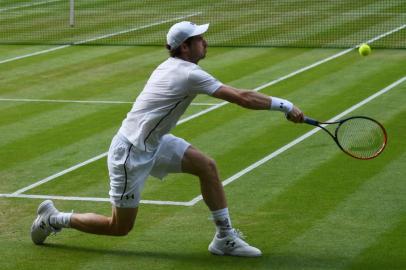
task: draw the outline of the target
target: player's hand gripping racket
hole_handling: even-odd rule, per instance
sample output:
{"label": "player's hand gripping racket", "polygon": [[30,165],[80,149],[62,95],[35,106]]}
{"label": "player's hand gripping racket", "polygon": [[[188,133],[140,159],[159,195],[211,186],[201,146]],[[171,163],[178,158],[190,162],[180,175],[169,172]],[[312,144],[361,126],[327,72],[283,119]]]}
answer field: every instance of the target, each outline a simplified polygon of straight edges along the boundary
{"label": "player's hand gripping racket", "polygon": [[[382,124],[371,118],[363,116],[354,116],[339,121],[329,122],[322,122],[306,117],[304,118],[304,122],[311,125],[319,127],[328,133],[333,139],[341,150],[352,157],[364,160],[375,158],[383,151],[387,143],[387,134],[385,129]],[[334,125],[338,125],[335,129],[334,134],[324,127],[326,125]]]}

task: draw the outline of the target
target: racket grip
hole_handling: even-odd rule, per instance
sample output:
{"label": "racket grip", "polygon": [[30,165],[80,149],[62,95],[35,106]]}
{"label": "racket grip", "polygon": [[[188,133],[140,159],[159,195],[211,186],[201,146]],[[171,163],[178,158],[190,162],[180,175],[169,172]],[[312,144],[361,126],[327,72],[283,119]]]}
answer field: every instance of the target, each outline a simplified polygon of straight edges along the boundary
{"label": "racket grip", "polygon": [[316,126],[318,126],[319,122],[316,120],[305,116],[304,118],[304,122],[311,125]]}

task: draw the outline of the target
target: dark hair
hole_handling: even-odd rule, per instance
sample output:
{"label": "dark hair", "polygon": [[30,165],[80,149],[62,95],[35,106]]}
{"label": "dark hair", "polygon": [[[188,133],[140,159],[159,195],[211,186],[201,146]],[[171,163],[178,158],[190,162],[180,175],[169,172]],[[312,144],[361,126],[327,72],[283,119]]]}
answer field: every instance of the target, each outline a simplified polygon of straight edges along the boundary
{"label": "dark hair", "polygon": [[[166,44],[166,48],[167,48],[171,57],[177,57],[181,55],[181,47],[180,45],[176,48],[172,50],[170,46],[171,45]],[[192,41],[193,37],[193,36],[188,38],[184,41],[189,47]]]}

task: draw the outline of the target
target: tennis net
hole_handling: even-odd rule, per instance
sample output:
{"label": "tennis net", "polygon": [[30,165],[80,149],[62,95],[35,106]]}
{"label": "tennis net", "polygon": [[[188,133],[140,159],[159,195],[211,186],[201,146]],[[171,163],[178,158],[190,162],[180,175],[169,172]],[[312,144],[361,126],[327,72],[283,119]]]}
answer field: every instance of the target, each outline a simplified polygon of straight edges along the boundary
{"label": "tennis net", "polygon": [[210,46],[248,46],[293,47],[350,47],[392,30],[397,30],[374,43],[374,47],[391,48],[406,48],[406,1],[402,0],[300,0],[226,0],[198,0],[173,0],[169,1],[147,0],[119,0],[35,0],[31,1],[11,0],[2,0],[0,4],[0,44],[59,44],[114,45],[164,45],[167,29],[174,23],[185,20],[201,23],[211,22],[210,30],[206,36]]}

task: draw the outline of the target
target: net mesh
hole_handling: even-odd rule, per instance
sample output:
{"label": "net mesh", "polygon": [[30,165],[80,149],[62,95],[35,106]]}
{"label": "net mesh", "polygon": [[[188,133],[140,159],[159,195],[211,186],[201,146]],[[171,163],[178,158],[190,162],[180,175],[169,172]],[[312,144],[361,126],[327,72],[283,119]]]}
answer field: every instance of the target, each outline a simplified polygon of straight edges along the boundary
{"label": "net mesh", "polygon": [[406,1],[402,0],[277,0],[204,0],[173,0],[169,1],[155,0],[119,0],[74,0],[75,24],[70,27],[70,0],[0,0],[0,44],[65,44],[130,45],[165,45],[165,36],[168,29],[173,23],[183,20],[188,20],[198,23],[211,23],[210,29],[206,36],[211,46],[270,46],[293,47],[350,47],[385,34],[374,42],[374,47],[389,48],[406,48]]}
{"label": "net mesh", "polygon": [[355,157],[363,159],[374,157],[380,153],[385,146],[386,140],[386,136],[384,131],[380,125],[374,121],[364,118],[353,118],[342,123],[339,127],[336,134],[338,141],[344,151]]}

